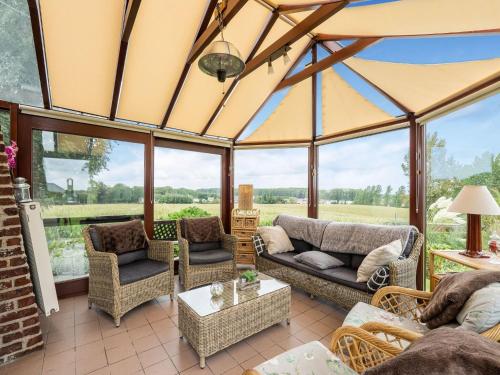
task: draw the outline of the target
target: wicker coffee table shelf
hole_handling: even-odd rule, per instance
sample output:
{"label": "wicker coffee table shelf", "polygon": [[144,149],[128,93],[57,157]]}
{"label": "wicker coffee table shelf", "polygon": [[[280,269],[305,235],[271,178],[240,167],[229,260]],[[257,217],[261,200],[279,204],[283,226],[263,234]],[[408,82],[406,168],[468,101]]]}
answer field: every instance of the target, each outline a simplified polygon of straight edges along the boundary
{"label": "wicker coffee table shelf", "polygon": [[212,298],[210,292],[210,286],[206,286],[178,294],[178,314],[180,336],[186,339],[198,354],[200,358],[200,367],[204,368],[206,358],[267,328],[284,320],[289,324],[291,297],[291,290],[289,285],[260,273],[259,278],[261,282],[260,286],[249,290],[237,291],[235,280],[224,283],[224,294],[218,298]]}

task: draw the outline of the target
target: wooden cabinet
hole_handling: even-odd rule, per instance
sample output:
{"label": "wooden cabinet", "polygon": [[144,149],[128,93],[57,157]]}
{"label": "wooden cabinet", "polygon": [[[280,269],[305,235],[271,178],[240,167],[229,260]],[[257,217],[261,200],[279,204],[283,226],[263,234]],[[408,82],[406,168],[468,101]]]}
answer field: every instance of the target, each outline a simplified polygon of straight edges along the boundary
{"label": "wooden cabinet", "polygon": [[232,219],[231,234],[238,238],[237,249],[237,264],[255,264],[255,256],[251,237],[256,231],[259,221],[259,209],[245,210],[235,208],[232,212]]}

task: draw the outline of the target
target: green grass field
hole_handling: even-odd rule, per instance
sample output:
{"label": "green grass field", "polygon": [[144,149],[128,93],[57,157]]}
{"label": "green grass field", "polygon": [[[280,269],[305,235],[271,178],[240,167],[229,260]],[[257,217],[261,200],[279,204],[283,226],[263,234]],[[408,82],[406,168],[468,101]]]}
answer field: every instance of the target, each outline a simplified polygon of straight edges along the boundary
{"label": "green grass field", "polygon": [[[321,219],[325,219],[348,222],[358,222],[386,224],[395,223],[408,223],[408,209],[404,208],[385,207],[381,206],[351,205],[320,205],[319,210],[319,215]],[[89,205],[56,205],[47,207],[43,207],[43,218],[80,217],[88,217],[118,215],[138,215],[143,213],[143,204],[91,204]],[[270,223],[278,214],[286,214],[298,216],[307,216],[307,205],[301,204],[257,204],[253,207],[260,209],[261,220],[261,224],[265,225]],[[155,219],[158,220],[168,218],[168,214],[178,211],[184,208],[195,206],[194,204],[155,204]],[[213,215],[220,215],[220,208],[219,204],[200,204],[195,205]]]}

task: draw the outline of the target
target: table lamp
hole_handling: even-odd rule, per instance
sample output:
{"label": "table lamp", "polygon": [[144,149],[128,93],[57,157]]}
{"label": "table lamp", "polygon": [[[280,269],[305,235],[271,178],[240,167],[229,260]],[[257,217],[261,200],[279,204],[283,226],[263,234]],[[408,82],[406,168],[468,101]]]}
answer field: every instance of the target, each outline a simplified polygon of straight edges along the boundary
{"label": "table lamp", "polygon": [[240,184],[238,190],[238,208],[242,210],[252,210],[253,208],[253,185],[249,184]]}
{"label": "table lamp", "polygon": [[481,215],[500,215],[500,208],[489,191],[486,186],[477,186],[465,185],[449,207],[448,212],[467,213],[467,234],[466,251],[459,253],[466,256],[476,258],[488,258],[489,256],[482,253],[481,224]]}

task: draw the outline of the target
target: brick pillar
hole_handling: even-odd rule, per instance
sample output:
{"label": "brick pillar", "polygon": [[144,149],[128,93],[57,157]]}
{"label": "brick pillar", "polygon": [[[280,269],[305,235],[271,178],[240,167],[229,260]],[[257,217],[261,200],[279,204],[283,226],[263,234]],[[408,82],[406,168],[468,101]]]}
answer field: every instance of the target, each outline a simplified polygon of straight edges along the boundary
{"label": "brick pillar", "polygon": [[22,241],[19,213],[14,199],[12,182],[10,177],[2,135],[0,131],[0,365],[43,345],[40,323],[27,261]]}

